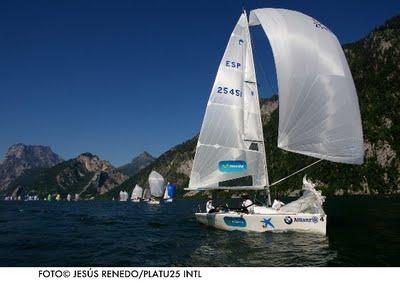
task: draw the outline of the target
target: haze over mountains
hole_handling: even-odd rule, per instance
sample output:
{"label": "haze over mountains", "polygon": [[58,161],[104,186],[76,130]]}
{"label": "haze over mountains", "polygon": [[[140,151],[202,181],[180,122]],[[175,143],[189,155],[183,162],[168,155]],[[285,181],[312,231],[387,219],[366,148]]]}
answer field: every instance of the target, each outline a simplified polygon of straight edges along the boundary
{"label": "haze over mountains", "polygon": [[[375,29],[364,38],[354,43],[344,45],[344,50],[356,85],[362,117],[365,145],[365,163],[361,166],[338,164],[325,161],[305,172],[312,178],[325,193],[338,195],[347,194],[377,194],[400,193],[400,161],[398,156],[400,147],[400,15],[387,21],[384,25]],[[188,185],[189,176],[193,160],[197,137],[193,137],[187,141],[172,148],[156,159],[145,152],[137,157],[132,162],[117,169],[109,163],[92,154],[86,153],[65,162],[48,147],[16,145],[10,148],[0,166],[0,196],[35,190],[44,195],[48,193],[81,193],[85,198],[114,196],[122,189],[131,190],[137,182],[145,187],[148,175],[153,168],[163,175],[167,180],[177,184],[180,195],[184,194],[182,189]],[[278,97],[260,100],[268,165],[271,183],[311,163],[315,159],[280,150],[276,147],[278,124]],[[291,178],[272,190],[284,194],[292,190],[300,188],[302,173]]]}

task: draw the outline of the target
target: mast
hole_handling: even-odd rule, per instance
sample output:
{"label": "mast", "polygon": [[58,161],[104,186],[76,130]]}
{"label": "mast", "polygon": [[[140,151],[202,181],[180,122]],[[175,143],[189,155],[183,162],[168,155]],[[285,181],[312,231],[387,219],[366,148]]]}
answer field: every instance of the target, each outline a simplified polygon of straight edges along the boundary
{"label": "mast", "polygon": [[[266,185],[264,188],[265,193],[264,193],[267,206],[271,206],[272,205],[271,201],[270,188],[269,178],[268,171],[266,155],[265,151],[264,153],[265,157],[265,163],[264,168],[265,166],[265,173]],[[248,45],[248,48],[253,49],[253,44],[251,39],[250,28],[248,25],[248,36],[250,43],[250,45]],[[256,84],[255,82],[247,81],[245,79],[244,84]],[[247,19],[248,21],[248,17],[245,9],[243,6],[243,12]],[[246,53],[243,54],[246,55]]]}

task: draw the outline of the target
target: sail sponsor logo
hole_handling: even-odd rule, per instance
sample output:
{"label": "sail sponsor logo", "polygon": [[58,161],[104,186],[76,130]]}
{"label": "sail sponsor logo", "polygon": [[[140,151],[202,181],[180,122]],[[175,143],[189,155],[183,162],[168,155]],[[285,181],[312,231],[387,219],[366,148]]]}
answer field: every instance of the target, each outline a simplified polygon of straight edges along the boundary
{"label": "sail sponsor logo", "polygon": [[313,18],[313,22],[316,28],[323,30],[330,31],[326,26],[322,24],[318,21],[314,19]]}
{"label": "sail sponsor logo", "polygon": [[307,223],[318,223],[318,217],[314,216],[310,218],[296,217],[294,218],[294,222]]}
{"label": "sail sponsor logo", "polygon": [[243,39],[239,39],[238,43],[240,44],[238,45],[243,45],[244,41]]}
{"label": "sail sponsor logo", "polygon": [[247,170],[247,165],[246,161],[240,160],[226,160],[224,161],[220,161],[218,165],[218,167],[221,172],[232,173],[243,172]]}
{"label": "sail sponsor logo", "polygon": [[226,225],[233,227],[246,227],[247,225],[246,220],[244,218],[240,217],[224,217],[224,219],[223,219]]}

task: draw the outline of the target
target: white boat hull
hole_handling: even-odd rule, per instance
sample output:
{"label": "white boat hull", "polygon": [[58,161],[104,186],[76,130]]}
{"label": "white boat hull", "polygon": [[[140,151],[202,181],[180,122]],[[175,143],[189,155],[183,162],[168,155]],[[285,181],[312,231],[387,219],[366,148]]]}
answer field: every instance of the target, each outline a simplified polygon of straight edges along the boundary
{"label": "white boat hull", "polygon": [[160,201],[156,200],[151,200],[146,202],[151,205],[156,205],[160,204]]}
{"label": "white boat hull", "polygon": [[326,230],[327,216],[324,214],[281,213],[257,214],[248,214],[233,212],[227,212],[225,213],[196,213],[195,215],[198,222],[208,226],[223,230],[232,231],[255,232],[273,232],[296,231],[311,232],[326,235]]}

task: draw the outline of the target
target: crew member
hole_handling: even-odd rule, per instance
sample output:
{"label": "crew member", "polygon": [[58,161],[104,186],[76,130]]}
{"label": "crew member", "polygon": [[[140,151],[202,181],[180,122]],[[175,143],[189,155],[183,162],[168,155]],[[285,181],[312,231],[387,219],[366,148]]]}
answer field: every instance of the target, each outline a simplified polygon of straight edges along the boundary
{"label": "crew member", "polygon": [[279,211],[282,206],[286,204],[277,199],[275,199],[272,205],[272,209],[277,210],[275,211]]}
{"label": "crew member", "polygon": [[209,197],[209,198],[206,204],[206,211],[207,213],[211,213],[215,212],[215,207],[212,205],[213,201],[212,197]]}
{"label": "crew member", "polygon": [[254,212],[254,203],[250,200],[248,195],[247,194],[243,194],[242,197],[242,210],[243,212],[253,214]]}

